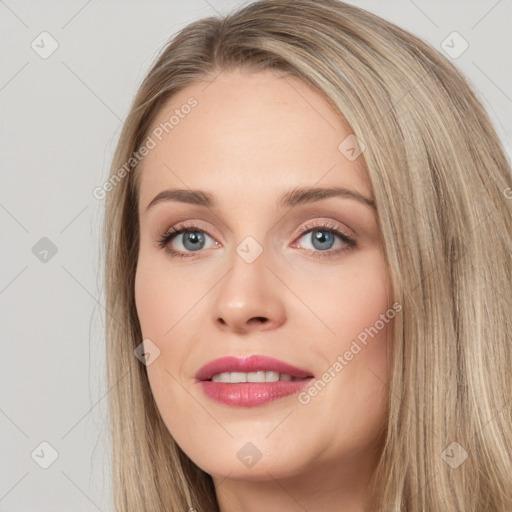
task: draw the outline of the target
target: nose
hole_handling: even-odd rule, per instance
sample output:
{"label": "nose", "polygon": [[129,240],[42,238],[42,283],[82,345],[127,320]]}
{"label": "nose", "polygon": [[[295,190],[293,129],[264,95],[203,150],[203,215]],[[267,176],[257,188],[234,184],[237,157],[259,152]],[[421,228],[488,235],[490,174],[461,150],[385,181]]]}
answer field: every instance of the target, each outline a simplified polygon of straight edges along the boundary
{"label": "nose", "polygon": [[232,267],[218,285],[213,307],[213,320],[219,330],[241,334],[255,331],[264,331],[276,329],[283,325],[286,319],[286,315],[282,285],[278,278],[267,267],[267,262],[264,251],[255,261],[248,263],[236,253],[234,253]]}

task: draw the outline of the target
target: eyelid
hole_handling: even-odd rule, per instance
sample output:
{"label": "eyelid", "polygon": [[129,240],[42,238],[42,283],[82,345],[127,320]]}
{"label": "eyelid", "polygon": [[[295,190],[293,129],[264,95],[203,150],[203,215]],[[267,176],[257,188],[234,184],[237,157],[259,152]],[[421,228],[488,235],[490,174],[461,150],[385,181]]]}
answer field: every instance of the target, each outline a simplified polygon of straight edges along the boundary
{"label": "eyelid", "polygon": [[299,232],[297,236],[301,236],[309,231],[316,230],[314,229],[320,230],[321,229],[338,231],[347,238],[355,240],[359,237],[357,234],[340,223],[331,219],[315,219],[312,223],[308,223],[299,228]]}
{"label": "eyelid", "polygon": [[198,231],[203,232],[214,239],[220,238],[218,236],[210,234],[213,230],[202,225],[202,221],[198,220],[188,220],[186,221],[180,221],[173,223],[170,227],[163,231],[163,236],[168,235],[177,234],[181,231]]}
{"label": "eyelid", "polygon": [[[164,248],[164,241],[168,240],[165,245],[167,245],[180,235],[187,232],[199,232],[204,233],[213,240],[217,247],[223,245],[217,241],[217,237],[210,234],[210,230],[202,227],[200,221],[192,220],[188,221],[178,222],[174,224],[157,237],[157,245]],[[192,255],[193,252],[189,251]]]}
{"label": "eyelid", "polygon": [[[328,219],[314,219],[316,220],[305,224],[299,228],[299,232],[294,237],[291,247],[297,247],[297,241],[308,233],[316,230],[320,231],[323,230],[332,232],[337,237],[346,245],[336,249],[320,250],[301,248],[305,253],[311,253],[316,257],[325,258],[334,257],[340,253],[350,250],[358,245],[356,241],[358,237],[352,230],[348,230],[338,222]],[[166,230],[159,238],[157,242],[159,247],[165,250],[173,257],[179,256],[183,258],[196,256],[199,257],[206,251],[203,249],[196,251],[180,251],[170,248],[170,244],[175,238],[188,232],[200,232],[205,234],[213,240],[216,248],[222,247],[222,244],[216,240],[216,237],[210,235],[209,231],[200,226],[200,222],[193,220],[190,221],[178,222]]]}
{"label": "eyelid", "polygon": [[[356,240],[358,236],[355,232],[337,221],[326,218],[317,218],[302,225],[294,236],[294,240],[298,237],[306,233],[311,230],[318,229],[330,229],[339,231],[348,238]],[[203,232],[212,238],[219,238],[211,234],[210,235],[210,230],[201,226],[201,221],[192,220],[175,223],[165,231],[165,234],[176,233],[176,231],[189,229]]]}

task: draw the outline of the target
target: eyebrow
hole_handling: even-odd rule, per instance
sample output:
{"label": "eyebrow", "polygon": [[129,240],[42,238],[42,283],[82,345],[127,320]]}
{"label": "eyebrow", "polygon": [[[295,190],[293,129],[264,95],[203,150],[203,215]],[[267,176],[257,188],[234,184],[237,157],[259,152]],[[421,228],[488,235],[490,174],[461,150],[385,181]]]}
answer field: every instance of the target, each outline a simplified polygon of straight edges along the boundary
{"label": "eyebrow", "polygon": [[[315,188],[296,188],[287,192],[279,199],[278,204],[281,208],[292,207],[334,197],[338,197],[352,199],[372,208],[376,209],[375,201],[355,191],[342,187],[317,187]],[[175,201],[211,208],[216,206],[216,202],[212,195],[206,191],[186,189],[169,189],[161,192],[155,196],[147,206],[146,211],[162,202]]]}

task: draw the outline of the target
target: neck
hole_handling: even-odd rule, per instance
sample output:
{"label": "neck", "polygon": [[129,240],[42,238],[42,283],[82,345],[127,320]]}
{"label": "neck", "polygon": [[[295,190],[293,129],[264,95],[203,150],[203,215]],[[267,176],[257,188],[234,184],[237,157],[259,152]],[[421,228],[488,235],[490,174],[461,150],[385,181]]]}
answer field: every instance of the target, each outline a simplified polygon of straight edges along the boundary
{"label": "neck", "polygon": [[329,511],[350,512],[368,512],[368,489],[371,475],[374,469],[375,458],[363,459],[355,456],[352,461],[346,461],[342,464],[338,461],[328,464],[312,464],[308,471],[297,474],[279,474],[271,469],[259,475],[259,480],[237,480],[230,478],[213,477],[219,505],[220,512],[259,512],[263,510],[280,510],[280,512],[321,512]]}

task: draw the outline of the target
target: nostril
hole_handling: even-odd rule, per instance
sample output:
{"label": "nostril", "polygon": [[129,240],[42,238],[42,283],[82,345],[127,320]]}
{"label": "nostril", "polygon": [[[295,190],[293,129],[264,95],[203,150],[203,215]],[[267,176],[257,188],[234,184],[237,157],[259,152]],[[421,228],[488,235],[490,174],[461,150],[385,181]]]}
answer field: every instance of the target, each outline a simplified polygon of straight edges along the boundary
{"label": "nostril", "polygon": [[[258,317],[252,317],[248,320],[247,320],[245,325],[253,325],[257,324],[260,325],[265,324],[269,322],[269,318],[261,316],[256,316]],[[218,317],[217,322],[221,325],[226,326],[231,325],[224,318],[220,317]]]}
{"label": "nostril", "polygon": [[269,320],[265,317],[255,317],[250,320],[251,322],[255,322],[254,321],[261,323],[265,323]]}

